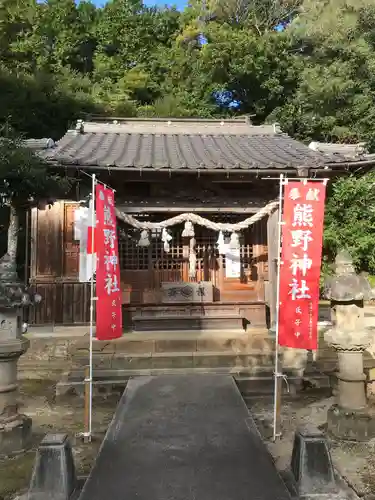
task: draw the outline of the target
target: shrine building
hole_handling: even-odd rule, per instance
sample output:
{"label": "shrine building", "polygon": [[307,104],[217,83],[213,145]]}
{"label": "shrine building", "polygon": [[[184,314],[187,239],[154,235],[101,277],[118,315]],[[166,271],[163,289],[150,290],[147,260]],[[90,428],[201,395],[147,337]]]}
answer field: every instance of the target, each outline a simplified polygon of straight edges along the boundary
{"label": "shrine building", "polygon": [[116,199],[124,331],[233,330],[243,331],[258,328],[269,329],[275,320],[277,237],[279,175],[283,174],[289,178],[331,178],[370,162],[362,158],[349,159],[343,154],[306,146],[283,133],[274,125],[253,126],[247,119],[219,120],[189,119],[126,119],[110,120],[106,118],[88,122],[78,121],[75,129],[69,131],[53,146],[40,153],[51,163],[51,168],[74,177],[76,181],[69,197],[43,209],[32,208],[30,224],[30,263],[29,282],[43,298],[28,321],[33,325],[83,325],[89,322],[90,284],[79,282],[79,243],[75,229],[76,212],[91,190],[90,174],[95,173],[100,181],[116,190]]}

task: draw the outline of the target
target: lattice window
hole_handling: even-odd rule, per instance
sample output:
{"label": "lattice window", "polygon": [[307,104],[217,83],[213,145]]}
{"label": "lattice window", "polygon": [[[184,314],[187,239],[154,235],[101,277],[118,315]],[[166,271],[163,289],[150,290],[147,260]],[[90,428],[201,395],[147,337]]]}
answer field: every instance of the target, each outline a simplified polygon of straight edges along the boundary
{"label": "lattice window", "polygon": [[154,231],[152,235],[152,240],[150,248],[151,250],[151,261],[154,269],[171,270],[180,270],[183,262],[183,247],[181,234],[182,232],[182,228],[178,226],[169,228],[169,232],[173,238],[170,242],[170,250],[167,254],[164,250],[164,244],[161,239],[161,231]]}
{"label": "lattice window", "polygon": [[138,247],[139,235],[139,231],[128,226],[121,225],[118,230],[119,252],[120,269],[125,270],[147,270],[149,267],[149,247]]}
{"label": "lattice window", "polygon": [[[161,239],[161,230],[155,230],[150,236],[150,247],[139,247],[138,243],[140,235],[140,231],[122,224],[119,227],[119,256],[121,269],[128,270],[145,270],[149,269],[177,271],[181,269],[182,265],[185,260],[183,256],[183,241],[182,237],[183,225],[168,228],[173,238],[170,242],[170,253],[165,253]],[[213,269],[217,266],[217,262],[219,258],[218,250],[216,245],[218,234],[201,226],[195,226],[195,232],[197,264],[197,270],[202,269],[207,265]],[[264,238],[262,225],[257,224],[239,234],[240,242],[241,267],[244,274],[250,274],[254,262],[253,245]],[[205,217],[215,221],[234,223],[244,217],[238,214],[209,214]],[[162,215],[147,216],[148,221],[157,221],[165,217]],[[222,258],[222,264],[225,270],[225,258]],[[229,241],[230,237],[229,233],[224,236]],[[139,220],[142,216],[136,216]]]}
{"label": "lattice window", "polygon": [[[239,233],[241,264],[242,271],[246,274],[251,272],[253,257],[253,232],[257,229],[257,225]],[[217,246],[216,244],[218,235],[215,231],[208,231],[202,227],[203,231],[201,242],[203,246],[203,251],[207,250],[209,254],[212,254],[215,258],[219,257]],[[218,214],[211,214],[206,217],[216,222],[231,223],[235,223],[242,219],[244,215],[234,214],[225,214],[222,213]],[[224,233],[225,241],[229,243],[230,239],[230,233]],[[226,267],[226,260],[223,256],[222,265],[225,270]],[[200,242],[198,236],[197,241],[197,250]],[[199,255],[197,251],[197,257]]]}
{"label": "lattice window", "polygon": [[196,254],[196,266],[197,272],[195,278],[188,278],[192,281],[203,279],[214,280],[214,274],[218,267],[218,261],[219,255],[216,243],[217,241],[217,233],[200,226],[195,226],[195,236],[196,244],[195,248]]}
{"label": "lattice window", "polygon": [[253,257],[253,240],[251,230],[245,230],[240,240],[241,244],[240,252],[242,265],[244,270],[250,271],[252,265]]}

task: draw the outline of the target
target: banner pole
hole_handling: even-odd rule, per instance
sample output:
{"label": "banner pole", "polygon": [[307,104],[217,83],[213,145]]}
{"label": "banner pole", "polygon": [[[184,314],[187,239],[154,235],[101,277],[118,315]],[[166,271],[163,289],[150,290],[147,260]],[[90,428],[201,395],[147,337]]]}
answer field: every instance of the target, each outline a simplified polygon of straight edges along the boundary
{"label": "banner pole", "polygon": [[276,311],[275,354],[274,388],[274,402],[273,425],[273,441],[276,441],[276,438],[281,436],[279,427],[280,422],[281,402],[282,383],[283,375],[280,370],[279,351],[279,322],[280,300],[280,277],[281,255],[282,218],[282,209],[283,193],[284,177],[282,173],[279,178],[279,203],[278,226],[278,247],[277,270],[276,295]]}
{"label": "banner pole", "polygon": [[93,382],[93,334],[94,312],[94,285],[95,261],[94,257],[95,239],[95,232],[94,228],[96,224],[95,201],[96,174],[92,174],[92,202],[91,225],[92,229],[91,234],[92,264],[90,286],[90,319],[89,342],[89,369],[88,380],[86,380],[89,384],[89,388],[88,403],[88,427],[85,431],[85,441],[90,443],[92,436],[92,404]]}

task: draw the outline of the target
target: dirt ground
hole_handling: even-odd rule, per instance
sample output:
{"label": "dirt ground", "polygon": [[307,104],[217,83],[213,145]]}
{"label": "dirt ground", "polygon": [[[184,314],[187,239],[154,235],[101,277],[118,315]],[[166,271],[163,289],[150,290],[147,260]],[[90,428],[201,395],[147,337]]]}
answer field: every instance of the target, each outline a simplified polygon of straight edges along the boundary
{"label": "dirt ground", "polygon": [[[31,477],[36,447],[47,432],[67,432],[72,441],[78,475],[88,475],[102,440],[115,411],[119,396],[98,398],[94,400],[93,422],[94,440],[91,444],[83,444],[75,435],[83,430],[83,400],[77,396],[70,396],[63,402],[56,403],[54,395],[54,382],[42,380],[25,381],[20,384],[20,394],[21,410],[33,419],[34,444],[31,450],[19,456],[5,460],[0,460],[0,500],[8,500],[26,491]],[[273,409],[272,398],[259,398],[248,400],[248,405],[265,438],[279,470],[284,470],[288,467],[291,456],[294,432],[298,426],[307,424],[319,427],[325,424],[327,411],[334,399],[317,394],[306,394],[298,398],[284,403],[282,414],[282,438],[275,443],[270,442]],[[331,452],[335,467],[352,487],[358,495],[366,500],[375,500],[375,439],[367,444],[349,443],[342,443],[331,440]]]}
{"label": "dirt ground", "polygon": [[93,433],[95,438],[91,444],[85,444],[75,435],[83,431],[83,400],[77,396],[70,396],[65,402],[56,404],[54,395],[55,387],[53,381],[37,380],[20,382],[20,411],[25,413],[33,419],[33,448],[23,454],[9,459],[0,460],[0,500],[7,500],[25,492],[28,487],[34,463],[35,451],[45,434],[49,432],[67,432],[71,439],[78,476],[87,475],[90,470],[108,426],[112,418],[119,398],[114,396],[94,400],[93,423]]}
{"label": "dirt ground", "polygon": [[[307,425],[324,430],[328,408],[333,404],[335,398],[316,395],[305,395],[292,401],[284,402],[282,410],[282,437],[274,443],[271,441],[272,431],[273,407],[272,399],[253,400],[248,401],[248,405],[258,425],[260,431],[266,440],[270,451],[274,458],[277,467],[281,472],[289,466],[292,452],[294,433],[298,427]],[[369,500],[375,500],[375,440],[365,443],[341,442],[330,439],[331,456],[335,468],[359,497]]]}

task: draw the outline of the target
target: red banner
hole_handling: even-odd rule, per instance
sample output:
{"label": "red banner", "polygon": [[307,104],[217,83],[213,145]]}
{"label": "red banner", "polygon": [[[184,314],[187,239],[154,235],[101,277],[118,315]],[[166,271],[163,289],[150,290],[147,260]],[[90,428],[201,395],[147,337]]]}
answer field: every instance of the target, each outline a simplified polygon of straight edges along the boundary
{"label": "red banner", "polygon": [[325,196],[326,187],[324,182],[289,182],[284,189],[284,199],[280,277],[279,328],[279,345],[295,348],[311,350],[317,350],[317,332],[319,297],[319,286],[321,262]]}
{"label": "red banner", "polygon": [[97,297],[96,308],[96,336],[98,340],[111,340],[122,336],[122,296],[120,286],[120,274],[118,254],[117,228],[116,221],[114,195],[113,190],[105,188],[103,185],[97,184],[96,189],[96,245],[97,257],[96,280],[96,293]]}

